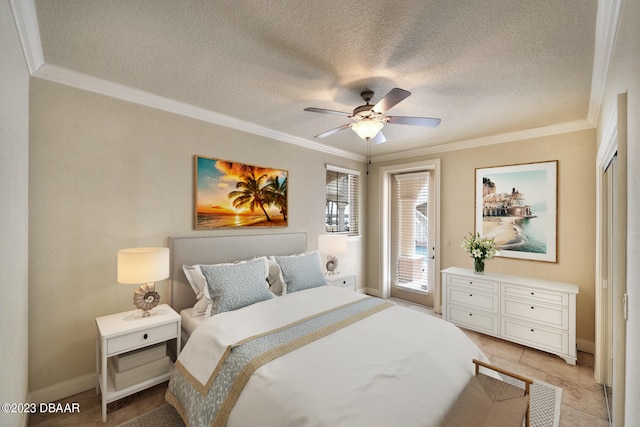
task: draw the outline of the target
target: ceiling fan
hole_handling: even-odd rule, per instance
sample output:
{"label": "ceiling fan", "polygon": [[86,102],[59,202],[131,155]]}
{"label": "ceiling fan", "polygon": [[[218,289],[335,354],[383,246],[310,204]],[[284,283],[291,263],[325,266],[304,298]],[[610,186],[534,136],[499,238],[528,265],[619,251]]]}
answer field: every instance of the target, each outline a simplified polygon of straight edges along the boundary
{"label": "ceiling fan", "polygon": [[361,92],[361,96],[366,104],[356,107],[352,113],[338,111],[320,108],[310,107],[303,109],[307,111],[328,114],[335,114],[345,116],[353,119],[353,122],[343,125],[339,127],[322,133],[315,136],[317,138],[324,138],[345,129],[350,128],[354,130],[361,138],[379,144],[387,141],[381,131],[386,124],[399,124],[430,127],[437,127],[442,120],[438,118],[400,116],[388,116],[384,114],[390,109],[412,94],[410,92],[399,88],[393,88],[379,101],[375,105],[371,105],[370,102],[375,92],[368,90]]}

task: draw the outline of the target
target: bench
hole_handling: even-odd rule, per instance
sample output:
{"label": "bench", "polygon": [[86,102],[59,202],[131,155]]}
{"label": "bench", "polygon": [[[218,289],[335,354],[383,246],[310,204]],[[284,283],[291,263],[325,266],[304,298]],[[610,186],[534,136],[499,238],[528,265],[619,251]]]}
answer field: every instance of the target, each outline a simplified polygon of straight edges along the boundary
{"label": "bench", "polygon": [[[529,400],[530,386],[533,380],[480,361],[473,359],[475,366],[475,375],[471,379],[446,417],[443,426],[452,427],[484,426],[489,427],[521,427],[524,420],[529,427],[530,418],[529,409]],[[509,384],[493,377],[480,373],[480,366],[524,382],[524,389]]]}

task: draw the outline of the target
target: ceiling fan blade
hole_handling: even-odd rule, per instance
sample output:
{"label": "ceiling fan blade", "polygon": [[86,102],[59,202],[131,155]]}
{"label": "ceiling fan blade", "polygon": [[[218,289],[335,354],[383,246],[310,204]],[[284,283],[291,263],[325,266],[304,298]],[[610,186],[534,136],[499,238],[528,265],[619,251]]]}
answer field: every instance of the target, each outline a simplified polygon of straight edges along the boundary
{"label": "ceiling fan blade", "polygon": [[329,136],[342,130],[350,128],[353,124],[354,123],[349,123],[333,129],[322,133],[315,136],[317,138],[323,138]]}
{"label": "ceiling fan blade", "polygon": [[329,114],[334,114],[348,117],[352,116],[352,113],[343,112],[334,110],[325,109],[312,107],[309,107],[304,109],[304,111],[320,113]]}
{"label": "ceiling fan blade", "polygon": [[394,88],[388,93],[379,101],[375,105],[372,110],[379,113],[384,113],[393,107],[406,98],[412,94],[410,92],[399,88]]}
{"label": "ceiling fan blade", "polygon": [[382,132],[383,131],[379,131],[374,137],[370,139],[371,142],[375,144],[381,144],[387,141],[385,137]]}
{"label": "ceiling fan blade", "polygon": [[437,127],[440,123],[442,119],[436,118],[419,117],[397,116],[387,116],[388,122],[390,124],[399,124],[419,126],[428,127]]}

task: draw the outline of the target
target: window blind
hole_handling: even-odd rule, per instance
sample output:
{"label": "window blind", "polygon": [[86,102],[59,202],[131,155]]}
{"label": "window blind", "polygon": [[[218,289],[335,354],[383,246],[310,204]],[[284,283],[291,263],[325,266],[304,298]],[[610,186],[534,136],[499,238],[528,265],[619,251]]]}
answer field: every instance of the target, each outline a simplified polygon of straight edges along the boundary
{"label": "window blind", "polygon": [[396,247],[395,258],[396,273],[395,277],[396,285],[422,291],[428,291],[427,257],[428,233],[428,217],[429,183],[430,171],[394,175],[396,183],[396,197],[395,210],[396,226],[395,243]]}
{"label": "window blind", "polygon": [[349,170],[327,165],[326,172],[326,194],[325,217],[325,225],[327,233],[343,233],[351,235],[357,235],[359,231],[359,172]]}

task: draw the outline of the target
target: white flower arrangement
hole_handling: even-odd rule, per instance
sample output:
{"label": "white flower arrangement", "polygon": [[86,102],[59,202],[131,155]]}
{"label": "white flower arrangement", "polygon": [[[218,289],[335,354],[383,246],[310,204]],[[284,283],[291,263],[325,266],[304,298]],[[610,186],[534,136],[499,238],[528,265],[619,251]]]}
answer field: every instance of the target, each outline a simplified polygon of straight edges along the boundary
{"label": "white flower arrangement", "polygon": [[463,240],[461,247],[467,252],[476,260],[484,261],[485,260],[491,259],[498,254],[495,244],[494,239],[482,238],[479,233],[474,234],[470,232],[470,236]]}

